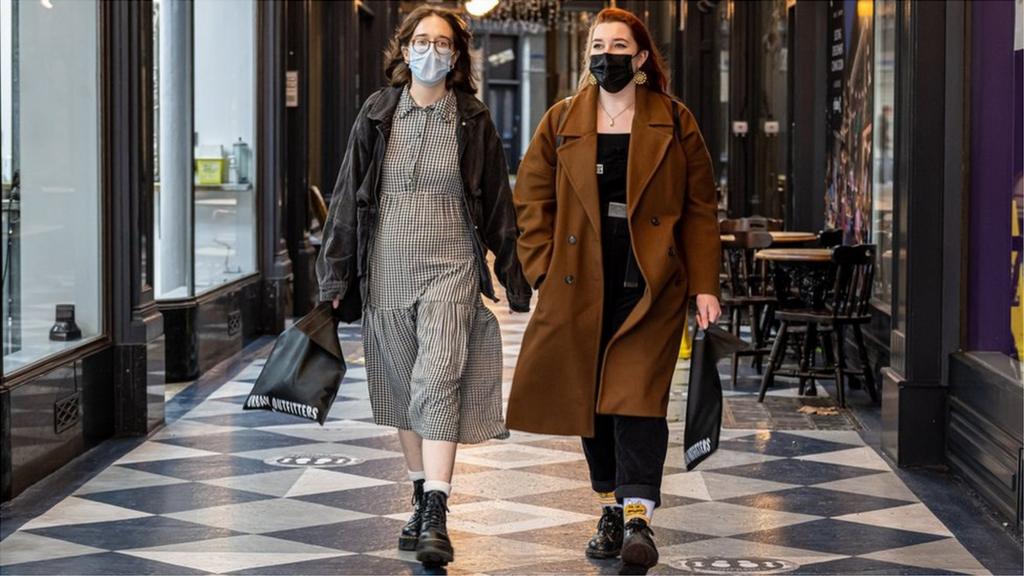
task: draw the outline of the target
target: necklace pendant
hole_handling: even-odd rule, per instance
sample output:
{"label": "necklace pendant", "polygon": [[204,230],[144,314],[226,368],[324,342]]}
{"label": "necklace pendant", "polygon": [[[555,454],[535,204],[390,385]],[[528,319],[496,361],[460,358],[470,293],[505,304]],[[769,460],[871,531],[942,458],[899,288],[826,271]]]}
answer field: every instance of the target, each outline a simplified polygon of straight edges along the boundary
{"label": "necklace pendant", "polygon": [[611,119],[609,122],[609,124],[610,126],[614,126],[614,119]]}

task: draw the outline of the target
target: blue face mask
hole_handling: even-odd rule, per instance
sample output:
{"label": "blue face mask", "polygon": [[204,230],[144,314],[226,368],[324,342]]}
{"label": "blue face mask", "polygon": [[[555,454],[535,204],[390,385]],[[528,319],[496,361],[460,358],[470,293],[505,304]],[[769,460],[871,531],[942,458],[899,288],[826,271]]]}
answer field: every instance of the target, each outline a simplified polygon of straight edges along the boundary
{"label": "blue face mask", "polygon": [[414,77],[421,83],[428,86],[434,86],[445,80],[452,68],[451,63],[453,54],[439,55],[432,45],[427,51],[421,54],[410,48],[409,53],[409,66]]}

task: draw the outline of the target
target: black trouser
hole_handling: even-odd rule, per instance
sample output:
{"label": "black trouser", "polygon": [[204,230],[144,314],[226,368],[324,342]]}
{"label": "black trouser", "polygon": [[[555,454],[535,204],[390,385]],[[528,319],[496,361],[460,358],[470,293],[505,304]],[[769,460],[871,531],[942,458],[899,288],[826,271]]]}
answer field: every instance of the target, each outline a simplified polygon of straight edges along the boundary
{"label": "black trouser", "polygon": [[[614,492],[620,502],[625,498],[642,498],[654,501],[656,506],[660,505],[660,490],[668,440],[668,426],[665,418],[610,415],[597,414],[595,418],[594,437],[581,439],[589,468],[592,486],[598,492]],[[605,292],[604,321],[602,326],[601,351],[598,361],[599,373],[605,348],[643,295],[645,285],[642,276],[637,287],[625,287],[623,281],[629,277],[629,265],[624,253],[632,251],[626,235],[624,242],[617,242],[607,237],[604,244]],[[615,230],[606,224],[605,231]]]}

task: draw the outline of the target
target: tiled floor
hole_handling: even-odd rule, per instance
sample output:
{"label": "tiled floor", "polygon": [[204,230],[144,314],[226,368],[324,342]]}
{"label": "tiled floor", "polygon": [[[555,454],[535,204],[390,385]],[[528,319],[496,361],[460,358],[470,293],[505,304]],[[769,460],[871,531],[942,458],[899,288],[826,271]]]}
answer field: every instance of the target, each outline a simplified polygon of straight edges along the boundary
{"label": "tiled floor", "polygon": [[[302,423],[287,415],[242,411],[240,407],[263,362],[259,358],[193,406],[182,392],[168,403],[168,414],[181,416],[80,486],[75,492],[0,541],[0,574],[389,574],[422,572],[412,554],[396,551],[396,535],[408,514],[409,485],[394,432],[372,425],[357,327],[343,327],[343,344],[351,367],[325,427]],[[752,402],[752,382],[727,390],[726,426],[742,425],[745,415],[772,428],[725,428],[719,451],[692,473],[683,471],[680,422],[674,421],[664,484],[664,506],[655,513],[654,526],[662,561],[651,573],[951,574],[989,572],[861,438],[847,414],[827,420],[793,416],[800,402],[785,383],[772,391],[767,407]],[[454,574],[619,573],[619,561],[589,561],[581,553],[598,517],[578,439],[514,433],[510,440],[460,448],[449,522],[457,555],[448,571]],[[502,322],[506,356],[506,380],[510,379],[527,317],[496,310]],[[673,413],[685,403],[685,387],[673,390]],[[676,380],[686,382],[682,368]]]}

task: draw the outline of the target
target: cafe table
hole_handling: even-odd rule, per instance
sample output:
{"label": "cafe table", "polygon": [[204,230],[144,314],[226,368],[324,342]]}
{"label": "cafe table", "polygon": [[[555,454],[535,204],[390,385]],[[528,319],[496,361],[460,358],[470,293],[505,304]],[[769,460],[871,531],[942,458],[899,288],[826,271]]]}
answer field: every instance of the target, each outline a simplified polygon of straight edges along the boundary
{"label": "cafe table", "polygon": [[[818,310],[823,307],[825,294],[834,277],[834,270],[831,264],[831,248],[768,248],[757,251],[755,259],[771,263],[774,269],[775,291],[782,307],[810,307]],[[794,286],[797,294],[790,291]]]}
{"label": "cafe table", "polygon": [[[782,245],[801,244],[816,241],[818,237],[817,233],[796,231],[767,231],[772,238],[772,246]],[[720,237],[721,242],[726,243],[735,242],[735,234],[722,234]]]}

